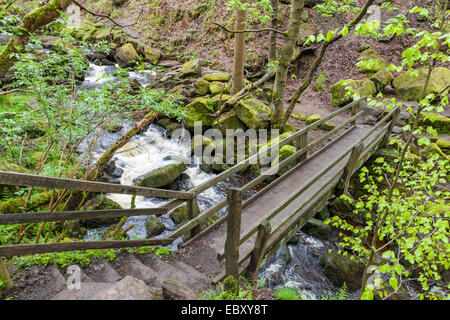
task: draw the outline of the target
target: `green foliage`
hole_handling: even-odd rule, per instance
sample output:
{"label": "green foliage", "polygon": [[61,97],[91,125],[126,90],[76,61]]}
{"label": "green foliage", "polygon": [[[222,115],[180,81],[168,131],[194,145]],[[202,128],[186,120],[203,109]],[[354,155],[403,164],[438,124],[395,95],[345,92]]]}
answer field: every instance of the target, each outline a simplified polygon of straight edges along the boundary
{"label": "green foliage", "polygon": [[283,288],[276,289],[275,292],[276,298],[280,300],[302,300],[302,298],[301,296],[296,289],[288,287],[281,287]]}
{"label": "green foliage", "polygon": [[344,281],[344,283],[337,293],[334,295],[328,296],[330,295],[326,295],[321,298],[321,300],[350,300],[350,297],[349,297],[347,284]]}
{"label": "green foliage", "polygon": [[251,285],[243,277],[242,279],[245,287],[241,287],[238,281],[231,276],[227,277],[223,283],[219,283],[218,287],[215,289],[209,289],[200,293],[198,298],[201,300],[253,300],[253,290]]}
{"label": "green foliage", "polygon": [[102,258],[107,259],[111,261],[115,261],[117,256],[117,251],[112,249],[106,250],[99,249],[97,250],[93,250],[77,251],[56,253],[52,253],[38,254],[29,256],[21,257],[14,258],[13,263],[22,268],[26,268],[35,265],[40,265],[47,266],[51,265],[63,268],[72,265],[78,265],[82,267],[89,265],[93,259]]}

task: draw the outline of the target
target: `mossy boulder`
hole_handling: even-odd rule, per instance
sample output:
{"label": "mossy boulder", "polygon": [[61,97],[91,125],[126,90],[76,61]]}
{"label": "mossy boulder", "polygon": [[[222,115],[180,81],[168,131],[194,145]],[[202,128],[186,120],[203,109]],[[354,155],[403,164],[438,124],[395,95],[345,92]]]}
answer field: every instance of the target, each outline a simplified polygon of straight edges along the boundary
{"label": "mossy boulder", "polygon": [[320,258],[320,263],[323,268],[325,273],[330,280],[338,286],[342,287],[345,282],[351,292],[360,288],[364,271],[364,264],[360,261],[356,259],[351,259],[350,256],[344,256],[340,254],[335,250],[332,250],[331,253],[327,253],[323,254]]}
{"label": "mossy boulder", "polygon": [[445,139],[437,139],[435,143],[442,151],[448,155],[450,152],[450,141]]}
{"label": "mossy boulder", "polygon": [[[4,201],[0,203],[0,214],[13,213],[21,213],[27,199],[27,196],[16,198]],[[41,192],[43,193],[33,194],[30,198],[28,204],[28,209],[33,210],[38,208],[49,203],[52,196],[54,192]]]}
{"label": "mossy boulder", "polygon": [[236,113],[239,118],[248,128],[255,129],[259,129],[266,128],[269,123],[271,112],[270,108],[258,100],[253,98],[254,99],[247,99],[239,101],[235,107]]}
{"label": "mossy boulder", "polygon": [[[103,195],[100,195],[88,201],[82,206],[80,210],[84,211],[97,210],[112,210],[123,209],[119,204]],[[84,227],[91,228],[97,228],[102,226],[109,225],[116,223],[120,221],[121,217],[116,217],[114,218],[98,218],[86,220],[80,220],[80,225]]]}
{"label": "mossy boulder", "polygon": [[147,234],[147,238],[150,238],[156,236],[160,234],[165,231],[165,226],[159,219],[155,217],[152,217],[145,222],[145,227]]}
{"label": "mossy boulder", "polygon": [[147,46],[144,45],[142,49],[145,60],[151,63],[153,63],[161,58],[162,54],[160,50]]}
{"label": "mossy boulder", "polygon": [[307,222],[303,227],[301,230],[306,233],[312,236],[323,240],[327,240],[330,236],[331,234],[331,230],[330,226],[317,219],[312,218],[307,221]]}
{"label": "mossy boulder", "polygon": [[172,211],[169,216],[170,216],[171,220],[177,225],[178,225],[188,220],[188,209],[187,205],[183,205],[183,206],[178,207],[173,210]]}
{"label": "mossy boulder", "polygon": [[447,156],[442,150],[436,143],[431,143],[423,149],[420,153],[421,156],[426,156],[434,154],[438,154],[441,159],[446,160],[450,160],[450,156]]}
{"label": "mossy boulder", "polygon": [[200,96],[203,96],[209,93],[210,91],[210,82],[209,82],[205,80],[201,79],[197,81],[197,91]]}
{"label": "mossy boulder", "polygon": [[444,116],[440,114],[434,113],[421,113],[420,120],[419,120],[421,125],[426,126],[431,126],[437,130],[437,132],[442,134],[449,135],[450,133],[450,118]]}
{"label": "mossy boulder", "polygon": [[210,99],[202,98],[198,98],[193,101],[185,107],[185,122],[186,126],[190,129],[194,128],[194,121],[201,121],[203,127],[211,127],[215,121],[215,117],[211,115],[215,113],[213,101]]}
{"label": "mossy boulder", "polygon": [[[279,156],[273,161],[272,166],[278,165],[282,161],[296,153],[297,150],[296,147],[289,145],[284,145],[286,146],[281,147],[279,151]],[[288,171],[294,166],[295,166],[295,163],[287,166],[283,168],[280,168],[277,174],[282,175]]]}
{"label": "mossy boulder", "polygon": [[374,83],[378,92],[382,91],[387,85],[391,83],[394,78],[391,72],[385,68],[382,68],[374,74],[371,78],[371,79]]}
{"label": "mossy boulder", "polygon": [[186,164],[177,162],[175,162],[153,170],[135,179],[135,182],[141,181],[140,185],[144,187],[155,188],[166,186],[175,180],[187,169]]}
{"label": "mossy boulder", "polygon": [[111,28],[101,28],[96,31],[94,38],[98,41],[107,40],[110,38],[111,32]]}
{"label": "mossy boulder", "polygon": [[234,130],[241,129],[245,131],[247,128],[245,125],[238,117],[235,113],[230,113],[232,114],[224,115],[220,116],[213,124],[212,127],[219,130],[224,134],[226,134],[226,129],[230,129]]}
{"label": "mossy boulder", "polygon": [[228,87],[225,83],[217,81],[215,81],[211,83],[209,89],[212,95],[227,94],[231,93],[230,92]]}
{"label": "mossy boulder", "polygon": [[309,116],[296,112],[294,113],[292,113],[291,116],[294,120],[295,119],[305,121],[308,117]]}
{"label": "mossy boulder", "polygon": [[202,135],[195,135],[191,141],[191,154],[193,154],[195,149],[201,149],[203,152],[208,146],[211,150],[215,149],[215,144],[213,140]]}
{"label": "mossy boulder", "polygon": [[[427,76],[428,68],[423,68],[416,70],[418,72],[416,73],[410,70],[393,79],[392,83],[398,98],[410,101],[419,101]],[[436,94],[442,92],[450,83],[450,69],[443,67],[438,67],[433,69],[425,94],[425,95],[432,94]]]}
{"label": "mossy boulder", "polygon": [[167,118],[162,118],[157,121],[156,124],[168,130],[168,135],[170,135],[174,130],[179,129],[182,127],[180,123],[174,122],[171,119]]}
{"label": "mossy boulder", "polygon": [[315,115],[312,115],[306,118],[306,122],[307,124],[311,124],[318,121],[322,119],[323,118],[319,115],[317,114],[313,114]]}
{"label": "mossy boulder", "polygon": [[[353,97],[355,94],[360,97],[373,95],[377,93],[376,87],[373,81],[369,80],[358,80],[346,79],[334,84],[330,86],[329,91],[331,95],[331,101],[332,105],[336,107],[340,107],[349,103],[353,101]],[[349,94],[347,94],[347,87],[349,87]]]}
{"label": "mossy boulder", "polygon": [[335,129],[336,125],[327,121],[323,123],[318,127],[321,129],[325,131],[333,131],[331,130]]}
{"label": "mossy boulder", "polygon": [[126,67],[134,65],[138,60],[139,62],[139,56],[137,51],[132,43],[128,43],[117,49],[116,54],[116,59],[120,67]]}
{"label": "mossy boulder", "polygon": [[201,63],[199,59],[196,59],[189,61],[184,64],[183,65],[178,74],[179,77],[184,78],[182,77],[199,76],[201,73]]}
{"label": "mossy boulder", "polygon": [[369,61],[367,65],[360,67],[360,71],[365,74],[370,76],[374,74],[380,70],[388,65],[388,63],[378,52],[374,50],[369,48],[361,52],[361,56],[359,57],[358,61]]}
{"label": "mossy boulder", "polygon": [[203,80],[212,82],[216,81],[223,82],[227,82],[230,80],[230,76],[228,74],[224,73],[214,73],[206,75],[203,78]]}

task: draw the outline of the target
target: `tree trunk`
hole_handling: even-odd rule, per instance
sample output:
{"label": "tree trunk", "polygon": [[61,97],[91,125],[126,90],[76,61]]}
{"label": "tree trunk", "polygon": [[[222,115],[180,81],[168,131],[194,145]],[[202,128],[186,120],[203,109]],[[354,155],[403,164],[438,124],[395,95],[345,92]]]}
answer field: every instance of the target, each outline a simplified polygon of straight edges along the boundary
{"label": "tree trunk", "polygon": [[300,28],[300,22],[305,0],[293,0],[292,2],[289,21],[288,34],[287,38],[282,48],[280,59],[275,78],[273,98],[273,103],[272,126],[276,126],[280,124],[283,111],[284,99],[286,87],[288,68],[292,59]]}
{"label": "tree trunk", "polygon": [[16,61],[15,57],[11,57],[12,54],[19,53],[25,46],[28,42],[31,34],[41,27],[53,21],[60,16],[60,13],[65,11],[72,2],[72,0],[53,0],[43,6],[35,9],[23,17],[23,23],[21,27],[16,29],[19,30],[15,32],[5,48],[0,54],[0,78],[3,78]]}
{"label": "tree trunk", "polygon": [[[277,38],[277,34],[275,31],[271,31],[270,35],[269,44],[269,48],[268,61],[270,62],[276,60],[276,49],[277,47],[276,42]],[[271,0],[271,4],[273,11],[272,13],[271,26],[272,29],[277,29],[278,27],[278,0]]]}
{"label": "tree trunk", "polygon": [[[232,93],[235,94],[242,90],[244,86],[244,76],[245,54],[245,33],[236,33],[235,38],[234,59],[233,74]],[[246,10],[237,10],[236,30],[245,30]]]}

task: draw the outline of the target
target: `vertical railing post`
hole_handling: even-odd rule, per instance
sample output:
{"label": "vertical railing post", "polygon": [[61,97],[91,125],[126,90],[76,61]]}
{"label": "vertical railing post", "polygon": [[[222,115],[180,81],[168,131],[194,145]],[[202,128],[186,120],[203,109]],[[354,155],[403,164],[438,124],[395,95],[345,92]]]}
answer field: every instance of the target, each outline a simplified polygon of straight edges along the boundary
{"label": "vertical railing post", "polygon": [[234,276],[237,280],[239,276],[239,248],[241,224],[242,204],[242,193],[240,189],[234,188],[228,189],[228,204],[227,227],[227,236],[225,244],[225,260],[226,268],[225,272],[226,276]]}
{"label": "vertical railing post", "polygon": [[[197,196],[196,196],[190,200],[187,201],[188,212],[188,216],[189,220],[191,220],[198,216],[200,214],[200,210],[198,204]],[[201,228],[199,224],[197,226],[191,229],[189,233],[189,238],[191,238],[201,232]]]}
{"label": "vertical railing post", "polygon": [[3,260],[3,257],[0,256],[0,280],[6,285],[6,289],[7,288],[11,287],[12,283],[7,267]]}
{"label": "vertical railing post", "polygon": [[[358,113],[359,109],[360,102],[361,100],[352,105],[352,117],[356,115]],[[354,126],[356,123],[356,119],[351,122],[351,126]]]}
{"label": "vertical railing post", "polygon": [[270,235],[271,231],[271,226],[268,221],[264,220],[259,227],[258,232],[253,251],[252,252],[250,261],[249,265],[247,269],[247,276],[249,280],[253,281],[257,280],[260,267]]}
{"label": "vertical railing post", "polygon": [[364,148],[364,144],[360,142],[353,147],[350,157],[346,166],[344,169],[343,178],[344,179],[343,192],[344,194],[348,194],[348,188],[353,171],[362,152]]}
{"label": "vertical railing post", "polygon": [[[302,134],[296,139],[295,143],[297,150],[298,151],[306,147],[308,142],[307,141],[307,132],[306,132]],[[307,157],[307,152],[306,152],[298,158],[298,160],[299,162],[305,160]]]}
{"label": "vertical railing post", "polygon": [[385,135],[381,144],[381,146],[385,146],[388,142],[392,131],[398,119],[400,112],[400,108],[397,108],[394,112],[392,116],[391,122],[390,122]]}

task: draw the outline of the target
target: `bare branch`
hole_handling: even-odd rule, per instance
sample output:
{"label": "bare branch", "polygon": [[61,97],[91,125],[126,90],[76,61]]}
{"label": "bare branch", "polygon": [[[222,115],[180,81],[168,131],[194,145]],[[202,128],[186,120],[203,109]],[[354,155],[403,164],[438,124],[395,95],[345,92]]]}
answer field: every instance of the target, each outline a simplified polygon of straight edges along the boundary
{"label": "bare branch", "polygon": [[219,23],[213,22],[213,24],[218,26],[224,30],[225,31],[231,33],[249,33],[268,32],[275,32],[285,37],[288,35],[286,33],[276,29],[270,28],[266,28],[251,30],[232,30]]}

